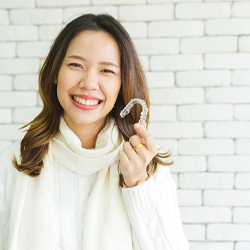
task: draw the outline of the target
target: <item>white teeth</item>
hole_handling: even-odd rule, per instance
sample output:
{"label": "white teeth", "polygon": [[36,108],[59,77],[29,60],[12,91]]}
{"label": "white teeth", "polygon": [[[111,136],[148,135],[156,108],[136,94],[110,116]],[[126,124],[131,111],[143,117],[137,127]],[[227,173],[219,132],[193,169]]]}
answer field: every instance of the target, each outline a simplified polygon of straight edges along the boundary
{"label": "white teeth", "polygon": [[87,100],[85,101],[84,99],[74,96],[73,97],[73,98],[76,102],[86,105],[90,106],[97,105],[99,101],[97,100]]}

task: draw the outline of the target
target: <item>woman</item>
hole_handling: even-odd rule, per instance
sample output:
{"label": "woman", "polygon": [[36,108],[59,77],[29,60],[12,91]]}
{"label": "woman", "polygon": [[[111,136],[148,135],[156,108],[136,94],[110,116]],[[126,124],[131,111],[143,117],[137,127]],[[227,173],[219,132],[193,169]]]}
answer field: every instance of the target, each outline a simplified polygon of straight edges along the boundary
{"label": "woman", "polygon": [[75,19],[63,29],[54,42],[41,70],[39,80],[39,90],[44,106],[42,111],[28,126],[27,132],[20,144],[15,144],[1,153],[0,192],[0,216],[1,222],[0,245],[1,249],[35,250],[40,249],[122,249],[126,250],[133,249],[188,249],[187,241],[183,232],[176,199],[175,186],[168,169],[161,165],[169,165],[161,160],[164,155],[157,154],[157,149],[153,137],[147,132],[146,127],[135,123],[139,120],[141,108],[139,105],[134,107],[129,115],[124,118],[119,117],[120,112],[132,98],[144,99],[149,107],[149,97],[145,77],[130,37],[118,21],[107,15],[96,15],[88,14]]}

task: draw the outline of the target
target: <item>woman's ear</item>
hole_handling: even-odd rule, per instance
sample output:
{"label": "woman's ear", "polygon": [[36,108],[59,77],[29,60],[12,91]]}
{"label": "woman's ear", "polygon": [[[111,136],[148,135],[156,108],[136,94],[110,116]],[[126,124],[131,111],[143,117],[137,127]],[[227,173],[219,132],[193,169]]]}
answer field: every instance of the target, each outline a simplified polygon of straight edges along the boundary
{"label": "woman's ear", "polygon": [[54,84],[57,84],[58,82],[57,77],[54,81]]}

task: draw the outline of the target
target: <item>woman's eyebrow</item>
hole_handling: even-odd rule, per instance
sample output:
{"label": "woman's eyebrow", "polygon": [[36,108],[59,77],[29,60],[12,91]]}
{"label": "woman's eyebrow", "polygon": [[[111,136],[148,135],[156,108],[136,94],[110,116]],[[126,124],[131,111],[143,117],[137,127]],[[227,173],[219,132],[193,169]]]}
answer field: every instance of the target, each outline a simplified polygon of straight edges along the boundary
{"label": "woman's eyebrow", "polygon": [[118,68],[120,67],[116,64],[112,62],[104,62],[106,61],[98,63],[102,65],[107,65],[114,66]]}
{"label": "woman's eyebrow", "polygon": [[[114,66],[118,68],[120,67],[116,64],[116,63],[108,61],[102,61],[98,63],[102,65],[107,65]],[[84,61],[88,61],[86,59],[78,55],[71,55],[67,57],[69,58],[73,58],[78,59]]]}
{"label": "woman's eyebrow", "polygon": [[83,61],[86,61],[86,59],[80,56],[76,55],[72,55],[68,56],[68,58],[72,58],[79,59]]}

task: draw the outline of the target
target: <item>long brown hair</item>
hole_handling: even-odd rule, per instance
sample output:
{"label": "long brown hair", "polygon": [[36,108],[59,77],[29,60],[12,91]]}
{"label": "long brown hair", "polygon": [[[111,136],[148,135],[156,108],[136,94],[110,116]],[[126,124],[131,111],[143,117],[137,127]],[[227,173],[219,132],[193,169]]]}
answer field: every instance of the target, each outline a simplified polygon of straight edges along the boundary
{"label": "long brown hair", "polygon": [[[102,14],[100,15],[87,14],[79,17],[70,22],[60,33],[52,45],[49,53],[41,69],[39,76],[39,93],[43,102],[43,108],[40,114],[32,121],[22,128],[28,127],[27,131],[21,142],[20,150],[21,152],[21,160],[20,165],[14,157],[13,161],[14,165],[17,170],[21,171],[30,176],[38,176],[43,166],[43,161],[48,151],[49,143],[57,133],[59,129],[60,118],[63,113],[63,110],[58,100],[56,90],[57,86],[54,82],[58,75],[59,70],[66,53],[69,43],[79,34],[84,30],[103,31],[111,35],[117,42],[120,50],[121,60],[121,89],[114,107],[111,111],[109,115],[114,118],[124,139],[127,140],[136,133],[132,125],[139,121],[141,109],[140,105],[135,105],[132,109],[129,115],[124,118],[119,117],[120,112],[132,98],[139,98],[145,100],[148,107],[150,106],[148,89],[144,72],[133,44],[132,40],[127,32],[118,21],[111,16]],[[148,168],[148,172],[155,172],[158,163],[165,165],[172,164],[164,162],[159,158],[167,158],[170,154],[156,154]],[[120,185],[124,178],[120,176]],[[146,120],[148,123],[149,114]]]}

